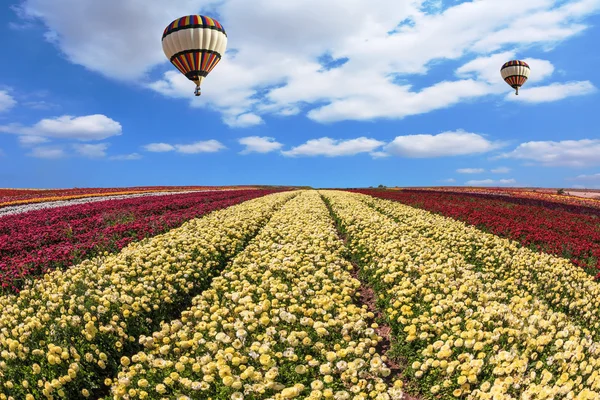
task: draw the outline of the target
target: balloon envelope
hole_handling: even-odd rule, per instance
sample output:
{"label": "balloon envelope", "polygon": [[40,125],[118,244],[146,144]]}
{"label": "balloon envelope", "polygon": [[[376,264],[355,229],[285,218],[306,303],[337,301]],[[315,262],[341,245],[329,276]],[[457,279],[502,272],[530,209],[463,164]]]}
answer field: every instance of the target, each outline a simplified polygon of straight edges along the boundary
{"label": "balloon envelope", "polygon": [[505,63],[501,68],[501,75],[505,82],[516,90],[516,94],[518,94],[518,89],[528,80],[530,73],[530,67],[526,62],[518,60],[512,60]]}
{"label": "balloon envelope", "polygon": [[180,72],[197,85],[196,95],[200,95],[199,88],[204,78],[211,72],[221,59],[226,49],[227,43],[227,35],[222,25],[216,19],[200,15],[189,15],[177,19],[170,23],[163,32],[162,43],[164,54]]}

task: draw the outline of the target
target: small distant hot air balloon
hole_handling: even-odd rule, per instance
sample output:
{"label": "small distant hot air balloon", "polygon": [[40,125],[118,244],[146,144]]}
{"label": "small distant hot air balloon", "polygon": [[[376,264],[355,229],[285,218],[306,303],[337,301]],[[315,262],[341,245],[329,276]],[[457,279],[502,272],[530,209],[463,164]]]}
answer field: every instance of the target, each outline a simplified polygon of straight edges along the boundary
{"label": "small distant hot air balloon", "polygon": [[523,61],[517,60],[512,60],[507,62],[503,65],[501,69],[501,73],[502,77],[506,83],[516,90],[516,95],[518,95],[519,88],[526,82],[529,77],[530,73],[530,68],[528,64]]}
{"label": "small distant hot air balloon", "polygon": [[196,83],[195,95],[200,97],[201,91],[200,87],[203,80],[220,61],[226,49],[227,43],[227,35],[222,25],[215,19],[200,15],[188,15],[175,20],[168,25],[164,31],[162,38],[162,45],[165,55],[176,68],[190,80]]}

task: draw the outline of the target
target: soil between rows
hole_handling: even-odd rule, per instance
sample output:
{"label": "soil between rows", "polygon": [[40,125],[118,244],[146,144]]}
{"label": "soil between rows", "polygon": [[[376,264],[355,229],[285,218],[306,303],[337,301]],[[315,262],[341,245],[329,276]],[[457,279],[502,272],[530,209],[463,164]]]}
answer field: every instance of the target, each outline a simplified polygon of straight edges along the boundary
{"label": "soil between rows", "polygon": [[[182,299],[171,305],[167,311],[169,318],[163,318],[161,321],[153,319],[153,331],[158,330],[161,323],[173,321],[180,318],[182,312],[189,308],[192,304],[193,298],[209,288],[211,286],[213,279],[220,275],[225,269],[231,260],[232,260],[246,248],[253,239],[261,233],[275,214],[288,202],[296,196],[294,196],[274,209],[272,213],[256,231],[247,237],[232,256],[227,258],[223,257],[217,267],[210,271],[210,275],[206,276],[203,281]],[[91,394],[91,398],[108,400],[110,398],[110,386],[101,385],[98,389],[94,390]],[[142,350],[143,346],[136,340],[128,350],[122,354],[132,356]],[[111,371],[107,376],[113,378],[117,376],[118,371]]]}
{"label": "soil between rows", "polygon": [[[371,323],[375,322],[379,325],[375,330],[379,336],[383,338],[378,344],[376,348],[378,353],[387,357],[386,364],[392,372],[390,376],[383,379],[389,383],[400,377],[407,386],[403,388],[416,392],[416,385],[410,385],[402,373],[404,369],[405,362],[391,351],[393,338],[391,327],[386,323],[385,316],[377,306],[377,299],[373,288],[364,281],[360,276],[360,268],[348,245],[348,238],[341,228],[339,221],[328,200],[321,193],[321,198],[326,205],[336,228],[338,235],[343,242],[347,250],[345,258],[353,267],[351,275],[360,282],[359,297],[356,301],[357,305],[361,306],[365,305],[369,311],[375,315]],[[405,391],[404,393],[403,400],[422,400],[422,397]]]}

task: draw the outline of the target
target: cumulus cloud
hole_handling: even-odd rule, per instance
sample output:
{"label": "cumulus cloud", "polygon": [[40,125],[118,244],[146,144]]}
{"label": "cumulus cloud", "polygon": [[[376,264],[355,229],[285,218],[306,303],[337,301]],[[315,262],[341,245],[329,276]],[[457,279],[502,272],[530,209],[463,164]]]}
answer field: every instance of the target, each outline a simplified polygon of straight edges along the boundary
{"label": "cumulus cloud", "polygon": [[4,112],[7,111],[12,108],[17,104],[17,101],[5,90],[0,90],[0,112]]}
{"label": "cumulus cloud", "polygon": [[112,160],[122,161],[137,160],[141,159],[142,157],[140,154],[136,153],[129,153],[131,154],[126,154],[110,156],[109,159]]}
{"label": "cumulus cloud", "polygon": [[371,152],[370,154],[374,159],[385,158],[390,157],[390,154],[385,152],[386,151],[373,151],[375,152]]}
{"label": "cumulus cloud", "polygon": [[592,184],[600,184],[600,173],[595,173],[597,174],[584,175],[586,174],[576,176],[576,177],[569,178],[566,180],[574,181],[578,181],[587,183]]}
{"label": "cumulus cloud", "polygon": [[217,152],[226,148],[223,144],[216,140],[209,140],[207,141],[199,141],[189,144],[175,144],[173,145],[165,143],[153,143],[142,146],[146,151],[153,152],[167,152],[174,151],[180,153],[186,154],[209,153]]}
{"label": "cumulus cloud", "polygon": [[[181,0],[173,2],[136,0],[104,0],[100,2],[92,0],[25,0],[20,4],[19,14],[25,18],[42,20],[47,28],[46,39],[54,43],[71,62],[108,77],[125,80],[133,80],[141,78],[152,66],[162,63],[165,59],[160,43],[162,31],[172,20],[195,11],[206,10],[214,2],[201,0]],[[132,43],[136,53],[132,56]]]}
{"label": "cumulus cloud", "polygon": [[18,124],[13,124],[0,126],[0,132],[49,138],[68,139],[73,139],[83,141],[100,140],[115,136],[122,135],[122,127],[120,123],[102,114],[91,115],[76,117],[68,115],[52,118],[42,120],[32,126],[25,126]]}
{"label": "cumulus cloud", "polygon": [[363,137],[345,140],[337,140],[326,137],[316,139],[312,139],[301,145],[294,147],[290,150],[286,151],[281,151],[283,155],[291,157],[302,156],[324,156],[331,157],[355,155],[361,153],[370,153],[385,144],[384,142],[369,138]]}
{"label": "cumulus cloud", "polygon": [[110,144],[104,143],[100,143],[98,144],[73,144],[72,146],[76,152],[78,154],[84,157],[89,158],[102,158],[106,157],[106,151],[109,145]]}
{"label": "cumulus cloud", "polygon": [[262,118],[256,114],[252,113],[247,113],[240,115],[236,116],[234,115],[226,117],[226,124],[231,127],[237,127],[241,128],[248,127],[261,124],[264,122]]}
{"label": "cumulus cloud", "polygon": [[58,159],[66,157],[66,153],[62,147],[43,146],[39,147],[35,147],[27,155],[31,157],[45,159]]}
{"label": "cumulus cloud", "polygon": [[[303,144],[281,153],[286,156],[342,156],[355,155],[361,153],[368,153],[374,158],[382,158],[394,156],[412,158],[431,158],[480,154],[488,152],[502,147],[503,143],[491,141],[479,134],[466,132],[462,130],[444,132],[436,135],[426,134],[421,134],[398,136],[389,143],[371,138],[362,137],[354,139],[335,140],[327,137],[309,140]],[[483,173],[485,169],[473,168],[463,168],[456,171],[460,173]]]}
{"label": "cumulus cloud", "polygon": [[[378,118],[399,118],[429,112],[488,95],[500,95],[508,89],[500,86],[497,62],[519,55],[512,49],[533,46],[547,50],[587,29],[586,19],[600,9],[598,0],[565,0],[558,3],[552,0],[484,0],[455,3],[444,8],[431,6],[433,2],[422,0],[356,0],[352,1],[288,0],[284,2],[269,0],[185,0],[174,2],[131,0],[23,0],[20,13],[25,18],[42,20],[47,28],[47,38],[55,43],[72,62],[112,78],[143,82],[149,88],[170,97],[186,99],[195,107],[207,107],[221,112],[224,122],[233,127],[247,127],[263,123],[263,116],[269,114],[284,116],[304,112],[311,119],[322,123],[346,120],[370,120]],[[193,84],[174,69],[165,58],[157,39],[164,28],[173,18],[199,11],[219,16],[231,40],[224,58],[203,85],[203,97],[193,97]],[[436,82],[419,90],[406,83],[398,84],[397,78],[408,80],[415,74],[426,74],[431,64],[465,58],[478,61],[458,69],[456,80]],[[531,78],[532,82],[550,77],[554,68],[548,60],[529,60],[536,72]],[[552,88],[552,102],[588,91],[590,87]],[[525,89],[518,100],[525,101],[543,97],[535,92],[547,90],[539,88],[527,96]],[[164,74],[158,79],[146,78],[154,67]],[[131,43],[136,43],[135,57],[131,57]],[[253,21],[252,29],[248,29],[248,21]],[[300,20],[304,29],[296,29]]]}
{"label": "cumulus cloud", "polygon": [[548,141],[533,141],[520,144],[516,149],[510,152],[500,155],[499,158],[508,158],[524,160],[548,167],[558,166],[577,167],[583,167],[595,165],[600,165],[600,140],[596,139],[582,139],[584,140]]}
{"label": "cumulus cloud", "polygon": [[491,172],[497,174],[503,174],[508,173],[512,170],[510,168],[506,167],[497,167],[499,168],[492,169]]}
{"label": "cumulus cloud", "polygon": [[153,152],[167,152],[175,150],[175,148],[173,145],[165,143],[152,143],[144,146],[143,147],[146,151]]}
{"label": "cumulus cloud", "polygon": [[[482,56],[468,62],[460,67],[456,71],[456,76],[463,78],[472,78],[484,81],[494,86],[494,91],[501,92],[512,89],[503,81],[500,72],[500,66],[509,60],[519,58],[515,51],[507,51],[505,52],[497,53],[487,56]],[[527,82],[527,86],[537,82],[543,81],[552,75],[554,71],[554,66],[550,61],[546,60],[530,58],[522,58],[523,61],[527,62],[534,73],[533,72]]]}
{"label": "cumulus cloud", "polygon": [[457,169],[456,172],[463,174],[476,174],[485,172],[485,170],[481,168],[460,168],[462,169]]}
{"label": "cumulus cloud", "polygon": [[514,185],[517,183],[515,179],[503,179],[497,180],[489,179],[486,179],[482,180],[470,180],[465,183],[466,185],[473,186],[490,186],[494,185],[495,186]]}
{"label": "cumulus cloud", "polygon": [[275,140],[275,138],[269,137],[265,137],[251,136],[249,137],[245,137],[238,140],[239,143],[245,146],[245,149],[239,154],[260,153],[267,153],[278,150],[284,145]]}
{"label": "cumulus cloud", "polygon": [[39,136],[26,135],[22,136],[19,136],[18,140],[21,145],[26,146],[33,146],[48,142],[50,140],[49,139]]}
{"label": "cumulus cloud", "polygon": [[425,158],[479,154],[488,152],[495,149],[499,148],[501,144],[492,142],[478,134],[460,130],[452,132],[444,132],[436,135],[426,134],[409,135],[397,137],[385,147],[385,151],[393,155],[414,158]]}
{"label": "cumulus cloud", "polygon": [[42,101],[28,101],[22,104],[25,106],[32,109],[39,110],[49,110],[59,108],[61,107],[56,104],[41,100]]}
{"label": "cumulus cloud", "polygon": [[555,83],[548,85],[524,89],[520,91],[518,96],[511,94],[507,94],[506,99],[512,101],[517,101],[527,103],[543,103],[561,100],[569,97],[589,95],[597,92],[596,87],[589,81],[577,81],[579,82]]}
{"label": "cumulus cloud", "polygon": [[175,145],[175,151],[186,154],[209,153],[217,152],[221,150],[227,148],[217,140],[209,140],[207,141],[200,141],[190,144],[179,144]]}

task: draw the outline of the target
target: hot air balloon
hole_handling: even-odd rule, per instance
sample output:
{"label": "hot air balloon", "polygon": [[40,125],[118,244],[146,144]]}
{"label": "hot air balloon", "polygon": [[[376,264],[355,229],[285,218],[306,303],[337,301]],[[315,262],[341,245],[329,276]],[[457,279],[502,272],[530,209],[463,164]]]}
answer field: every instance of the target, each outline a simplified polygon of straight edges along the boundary
{"label": "hot air balloon", "polygon": [[165,55],[176,68],[190,80],[196,83],[195,95],[200,97],[201,91],[200,86],[205,77],[211,72],[221,59],[227,46],[227,35],[222,25],[215,19],[200,15],[190,15],[176,19],[167,26],[162,37],[162,45]]}
{"label": "hot air balloon", "polygon": [[506,83],[516,90],[516,95],[518,95],[519,88],[526,82],[529,77],[530,73],[530,68],[528,64],[523,61],[517,60],[512,60],[507,62],[503,65],[501,69],[501,73],[502,77]]}

